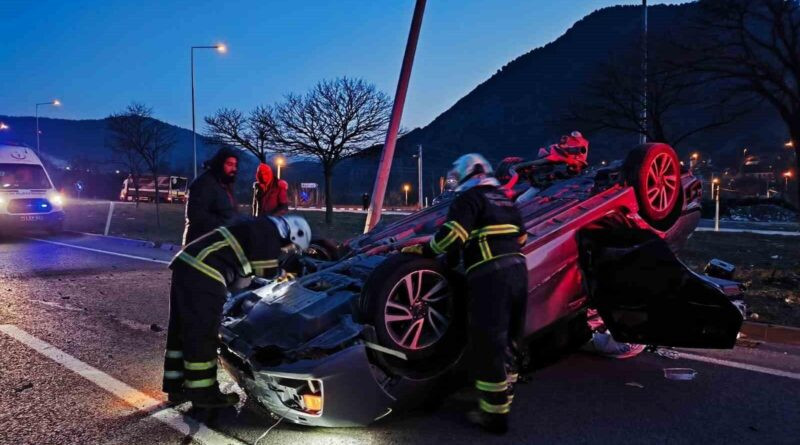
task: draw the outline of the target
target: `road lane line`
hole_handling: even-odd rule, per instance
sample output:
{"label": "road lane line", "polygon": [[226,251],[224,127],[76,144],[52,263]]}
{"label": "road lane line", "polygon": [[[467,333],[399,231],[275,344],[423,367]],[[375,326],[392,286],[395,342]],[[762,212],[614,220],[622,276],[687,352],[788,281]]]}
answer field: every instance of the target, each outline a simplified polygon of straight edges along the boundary
{"label": "road lane line", "polygon": [[736,362],[683,352],[678,352],[678,357],[681,358],[723,366],[755,372],[776,376],[789,378],[796,380],[800,380],[800,373],[791,372],[744,363]]}
{"label": "road lane line", "polygon": [[[720,228],[717,232],[724,233],[750,233],[762,235],[794,236],[800,236],[800,232],[773,230],[747,229],[724,228]],[[694,231],[705,232],[712,232],[717,231],[712,227],[696,227]]]}
{"label": "road lane line", "polygon": [[[0,331],[23,344],[91,382],[122,400],[140,411],[148,412],[159,406],[162,402],[114,378],[47,343],[33,336],[13,325],[0,325]],[[202,423],[172,408],[166,408],[149,416],[163,423],[198,443],[206,445],[220,445],[225,444],[244,445],[244,443],[209,428]]]}
{"label": "road lane line", "polygon": [[117,256],[131,259],[135,259],[145,261],[163,264],[169,264],[170,261],[154,259],[155,258],[149,258],[121,253],[97,249],[60,242],[36,238],[28,237],[28,239],[40,242],[52,244],[67,247],[99,253]]}

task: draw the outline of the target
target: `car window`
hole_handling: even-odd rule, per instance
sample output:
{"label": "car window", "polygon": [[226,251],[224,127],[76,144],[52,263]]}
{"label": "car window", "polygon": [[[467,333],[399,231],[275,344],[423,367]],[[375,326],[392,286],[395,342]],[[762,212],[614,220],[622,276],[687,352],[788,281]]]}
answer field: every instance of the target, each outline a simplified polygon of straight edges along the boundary
{"label": "car window", "polygon": [[0,164],[0,188],[9,190],[22,189],[44,189],[51,188],[52,186],[45,173],[44,169],[40,165],[24,164]]}

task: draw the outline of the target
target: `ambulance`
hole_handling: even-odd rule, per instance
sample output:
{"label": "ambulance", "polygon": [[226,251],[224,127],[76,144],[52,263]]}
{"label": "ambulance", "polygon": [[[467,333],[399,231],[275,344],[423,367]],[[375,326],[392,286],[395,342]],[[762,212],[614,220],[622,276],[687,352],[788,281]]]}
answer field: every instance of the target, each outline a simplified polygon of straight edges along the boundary
{"label": "ambulance", "polygon": [[64,198],[58,193],[41,161],[31,148],[21,145],[10,145],[3,142],[0,146],[0,232],[40,230],[56,233],[63,230],[64,214],[63,208]]}

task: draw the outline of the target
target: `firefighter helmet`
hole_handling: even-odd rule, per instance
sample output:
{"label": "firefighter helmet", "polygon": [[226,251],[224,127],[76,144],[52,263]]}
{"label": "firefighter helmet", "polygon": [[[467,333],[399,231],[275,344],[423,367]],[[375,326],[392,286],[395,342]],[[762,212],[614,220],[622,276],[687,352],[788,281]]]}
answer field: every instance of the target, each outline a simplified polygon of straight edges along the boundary
{"label": "firefighter helmet", "polygon": [[481,175],[491,175],[493,172],[491,165],[482,155],[474,153],[463,155],[453,162],[453,166],[448,176],[456,180],[459,185],[476,176]]}
{"label": "firefighter helmet", "polygon": [[282,238],[298,246],[299,250],[305,250],[309,247],[311,240],[311,229],[307,221],[302,216],[289,214],[282,216],[273,216],[269,217],[276,225]]}

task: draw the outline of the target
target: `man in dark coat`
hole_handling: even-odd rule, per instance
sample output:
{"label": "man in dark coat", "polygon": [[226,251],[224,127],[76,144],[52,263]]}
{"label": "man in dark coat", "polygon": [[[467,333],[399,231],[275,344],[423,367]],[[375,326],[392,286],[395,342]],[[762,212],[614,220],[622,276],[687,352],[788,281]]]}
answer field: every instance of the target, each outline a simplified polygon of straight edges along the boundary
{"label": "man in dark coat", "polygon": [[183,246],[218,227],[231,224],[237,218],[237,205],[234,195],[234,186],[238,165],[238,154],[233,150],[222,147],[208,163],[208,169],[194,180],[189,188],[189,195],[185,215],[185,229],[183,239]]}

